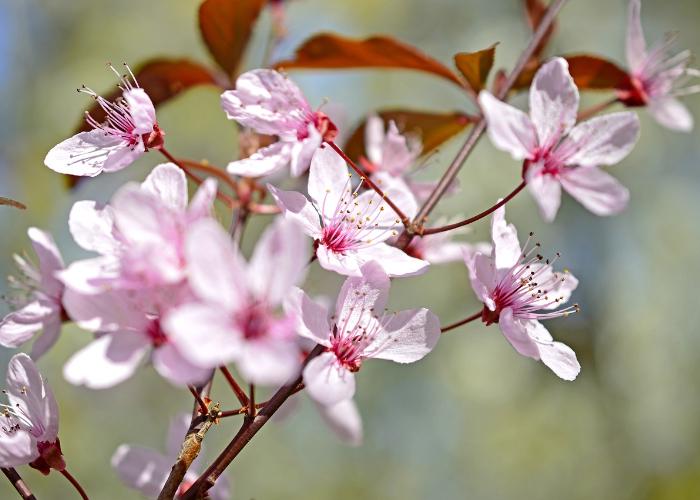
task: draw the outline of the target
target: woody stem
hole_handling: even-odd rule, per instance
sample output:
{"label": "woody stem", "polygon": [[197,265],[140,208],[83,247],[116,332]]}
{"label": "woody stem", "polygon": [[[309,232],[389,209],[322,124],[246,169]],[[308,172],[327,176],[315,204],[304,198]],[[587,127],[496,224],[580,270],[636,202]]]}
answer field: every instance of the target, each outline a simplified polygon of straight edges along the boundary
{"label": "woody stem", "polygon": [[619,101],[618,97],[615,97],[590,107],[579,112],[577,116],[577,121],[583,121],[588,119],[598,114]]}
{"label": "woody stem", "polygon": [[478,311],[478,312],[471,315],[464,319],[441,328],[441,333],[445,333],[450,331],[470,322],[480,318],[482,315],[482,311]]}
{"label": "woody stem", "polygon": [[15,489],[21,498],[27,500],[36,500],[36,498],[31,491],[28,486],[14,468],[1,468],[2,472],[7,478]]}
{"label": "woody stem", "polygon": [[63,476],[67,479],[76,490],[79,494],[83,500],[90,500],[83,488],[77,480],[77,479],[70,474],[66,468],[60,471]]}

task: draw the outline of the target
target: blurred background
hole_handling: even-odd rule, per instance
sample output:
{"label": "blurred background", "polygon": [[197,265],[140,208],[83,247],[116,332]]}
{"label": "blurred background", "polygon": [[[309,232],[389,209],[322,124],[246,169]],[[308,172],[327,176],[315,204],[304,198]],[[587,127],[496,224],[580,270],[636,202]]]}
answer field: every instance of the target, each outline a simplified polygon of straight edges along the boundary
{"label": "blurred background", "polygon": [[[555,224],[543,224],[529,195],[522,194],[508,206],[509,218],[523,234],[535,230],[548,253],[563,252],[561,262],[582,281],[573,299],[584,308],[580,314],[547,323],[554,336],[575,348],[583,369],[575,383],[562,382],[543,365],[517,355],[496,328],[474,323],[448,334],[425,361],[406,367],[380,362],[367,364],[360,373],[357,400],[364,420],[366,444],[355,449],[338,444],[304,395],[297,396],[298,409],[284,421],[265,427],[229,470],[235,498],[242,499],[604,499],[686,500],[700,498],[700,306],[696,289],[700,272],[700,143],[697,131],[687,136],[662,129],[641,110],[642,134],[637,149],[611,172],[632,190],[629,210],[616,218],[598,219],[567,197]],[[0,274],[13,273],[11,253],[29,251],[25,229],[33,225],[53,231],[67,261],[83,256],[67,232],[67,212],[78,199],[108,200],[118,186],[129,180],[141,180],[161,158],[150,153],[129,169],[87,181],[70,193],[60,176],[42,165],[47,150],[71,134],[89,100],[74,91],[81,83],[105,92],[115,83],[106,61],[138,63],[153,56],[187,56],[206,63],[211,61],[196,28],[197,1],[127,0],[116,2],[29,0],[1,0],[0,5],[0,194],[26,202],[28,211],[0,207]],[[60,373],[65,359],[90,340],[88,334],[68,326],[54,351],[39,363],[57,395],[61,411],[61,439],[70,469],[96,500],[139,497],[120,484],[108,461],[120,443],[135,443],[163,450],[168,420],[174,413],[191,410],[191,395],[166,383],[147,367],[123,385],[101,393],[69,386]],[[289,34],[276,56],[287,56],[308,35],[321,30],[356,36],[384,33],[408,42],[449,64],[454,52],[479,50],[499,40],[496,66],[510,68],[530,36],[520,1],[452,0],[295,0],[287,4]],[[396,71],[291,72],[315,107],[327,96],[347,131],[368,112],[381,107],[472,111],[461,93],[448,84],[427,75]],[[235,129],[219,108],[218,90],[200,87],[160,107],[158,118],[172,153],[225,165],[236,153]],[[549,53],[596,52],[623,63],[626,4],[624,0],[572,0],[564,9]],[[394,283],[392,308],[428,306],[447,324],[478,310],[463,263],[432,267],[427,274]],[[462,191],[439,206],[439,213],[472,215],[517,185],[521,166],[483,140],[460,175]],[[695,0],[643,0],[643,20],[649,40],[658,40],[667,31],[679,31],[679,46],[700,54],[700,4]],[[46,478],[25,466],[19,470],[39,499],[63,499],[75,496],[66,481],[54,472]],[[271,17],[264,12],[245,62],[246,69],[260,65]],[[313,266],[306,283],[311,293],[334,295],[341,280]],[[237,422],[225,420],[206,438],[207,454],[211,459],[236,431]],[[424,178],[437,178],[463,140],[459,137],[430,158]],[[218,379],[213,394],[227,409],[236,403]],[[256,219],[244,237],[247,250],[268,218]],[[488,238],[486,221],[465,238],[471,242]],[[686,100],[697,119],[700,115],[700,95]],[[9,483],[0,480],[0,498],[13,498]],[[0,351],[1,374],[12,352]],[[606,97],[586,95],[584,105]],[[525,106],[524,95],[513,102]]]}

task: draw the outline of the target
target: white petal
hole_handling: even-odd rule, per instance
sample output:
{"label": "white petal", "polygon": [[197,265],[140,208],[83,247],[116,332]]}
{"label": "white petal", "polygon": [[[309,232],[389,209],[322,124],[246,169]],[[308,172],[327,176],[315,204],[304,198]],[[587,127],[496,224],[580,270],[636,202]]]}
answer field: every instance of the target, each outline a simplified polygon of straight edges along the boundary
{"label": "white petal", "polygon": [[383,149],[385,138],[384,122],[378,115],[371,115],[366,120],[364,132],[365,148],[367,157],[375,166],[379,167],[383,161]]}
{"label": "white petal", "polygon": [[637,115],[632,112],[617,112],[595,117],[575,126],[568,136],[553,153],[563,162],[568,165],[595,166],[616,164],[628,155],[634,147],[639,136],[640,127]]}
{"label": "white petal", "polygon": [[326,307],[310,299],[302,289],[296,287],[291,290],[285,303],[285,312],[293,316],[296,322],[296,330],[299,335],[327,347],[330,347],[329,337],[331,332],[328,320],[328,312]]}
{"label": "white petal", "polygon": [[321,135],[313,124],[309,122],[307,129],[308,136],[301,141],[297,141],[292,144],[290,170],[293,177],[297,177],[304,173],[309,167],[312,158],[323,142]]}
{"label": "white petal", "polygon": [[33,343],[31,351],[31,357],[36,360],[37,360],[47,352],[57,341],[60,335],[63,321],[62,322],[61,313],[59,307],[57,306],[55,313],[45,319],[43,323],[43,332]]}
{"label": "white petal", "polygon": [[134,373],[146,352],[149,346],[146,338],[140,334],[125,331],[121,331],[101,336],[73,355],[67,362],[63,370],[64,378],[70,383],[76,385],[83,385],[92,389],[103,389],[112,387],[126,380]]}
{"label": "white petal", "polygon": [[479,102],[488,124],[488,134],[491,141],[497,148],[510,153],[514,159],[519,160],[530,158],[538,143],[535,128],[530,118],[520,110],[501,101],[485,90],[479,94]]}
{"label": "white petal", "polygon": [[310,361],[303,371],[303,379],[310,397],[320,404],[327,406],[331,406],[352,398],[355,392],[355,381],[354,374],[337,363],[337,359],[333,353],[325,352]]}
{"label": "white petal", "polygon": [[342,286],[337,299],[335,309],[337,317],[336,324],[358,324],[358,319],[365,315],[380,314],[384,309],[388,299],[390,284],[389,278],[380,265],[375,262],[370,262],[360,267],[361,276],[347,278]]}
{"label": "white petal", "polygon": [[186,208],[188,200],[187,181],[185,174],[178,166],[172,163],[166,163],[155,166],[141,185],[142,189],[160,200],[167,206],[177,211],[182,211]]}
{"label": "white petal", "polygon": [[578,90],[569,72],[567,61],[559,56],[546,63],[537,71],[530,89],[530,114],[539,139],[539,143],[542,148],[548,148],[557,144],[562,136],[569,132],[576,122],[579,103],[579,95]]}
{"label": "white petal", "polygon": [[385,243],[379,243],[358,249],[356,255],[359,260],[360,264],[362,264],[374,261],[380,264],[384,271],[391,277],[399,277],[419,275],[426,271],[429,265],[427,261],[409,256],[400,249],[389,245]]}
{"label": "white petal", "polygon": [[307,239],[296,223],[282,218],[277,218],[265,231],[258,241],[248,267],[247,275],[250,289],[258,298],[263,299],[269,304],[275,306],[282,303],[285,296],[290,292],[291,288],[301,283],[305,277],[310,255]]}
{"label": "white petal", "polygon": [[692,132],[694,125],[694,120],[692,115],[686,106],[677,99],[670,97],[652,100],[648,105],[648,109],[650,113],[657,122],[663,126],[672,130],[683,132]]}
{"label": "white petal", "polygon": [[635,72],[639,71],[644,64],[647,58],[646,49],[646,44],[641,23],[641,0],[630,0],[628,8],[628,18],[626,48],[626,54],[627,62],[631,71]]}
{"label": "white petal", "polygon": [[526,175],[528,189],[534,198],[538,206],[542,218],[547,222],[552,222],[555,218],[560,206],[561,200],[561,186],[559,180],[552,175],[548,174],[543,174],[541,170],[531,167]]}
{"label": "white petal", "polygon": [[348,399],[331,406],[326,406],[316,403],[316,406],[323,420],[339,439],[344,443],[351,446],[361,446],[363,437],[362,420],[356,405],[352,399]]}
{"label": "white petal", "polygon": [[114,216],[112,206],[98,207],[97,202],[85,200],[76,202],[71,209],[69,217],[69,228],[75,242],[84,249],[108,255],[116,252],[119,243],[115,236]]}
{"label": "white petal", "polygon": [[332,149],[326,146],[317,150],[312,159],[309,173],[308,192],[311,199],[316,206],[326,218],[332,218],[335,214],[341,198],[350,196],[348,192],[352,191],[351,178],[345,161]]}
{"label": "white petal", "polygon": [[145,316],[143,302],[144,296],[116,290],[97,294],[85,294],[68,288],[64,295],[63,304],[70,318],[82,328],[94,332],[107,332],[123,329],[140,330],[148,321]]}
{"label": "white petal", "polygon": [[430,352],[436,345],[440,337],[440,323],[438,318],[426,308],[402,311],[394,314],[388,322],[384,322],[384,327],[378,333],[373,341],[365,350],[365,356],[373,358],[384,359],[400,363],[410,363],[420,360]]}
{"label": "white petal", "polygon": [[44,320],[54,313],[54,309],[49,306],[49,304],[38,301],[32,301],[20,309],[6,315],[0,322],[0,345],[9,348],[15,348],[20,346],[31,339],[35,333],[42,329]]}
{"label": "white petal", "polygon": [[184,385],[199,385],[207,381],[212,372],[211,368],[203,368],[192,363],[182,355],[176,346],[171,342],[161,346],[154,350],[152,357],[153,366],[156,371],[174,385],[180,387]]}
{"label": "white petal", "polygon": [[142,139],[140,137],[135,145],[127,145],[110,152],[104,162],[103,167],[103,172],[115,172],[125,168],[132,164],[135,161],[145,152],[145,147]]}
{"label": "white petal", "polygon": [[539,322],[535,321],[522,320],[514,317],[511,309],[507,308],[500,312],[499,321],[499,326],[502,332],[508,341],[519,354],[538,360],[540,359],[538,344],[532,339],[529,331],[541,325]]}
{"label": "white petal", "polygon": [[232,174],[247,177],[261,177],[269,175],[285,167],[290,163],[292,151],[292,144],[284,141],[279,141],[258,150],[249,157],[228,163],[227,171]]}
{"label": "white petal", "polygon": [[491,310],[495,310],[496,306],[491,296],[491,292],[495,289],[497,275],[495,265],[493,258],[487,255],[478,252],[473,254],[465,254],[465,263],[468,268],[471,286],[478,299],[483,303]]}
{"label": "white petal", "polygon": [[573,381],[580,372],[581,368],[575,353],[571,348],[560,342],[552,342],[551,344],[539,345],[541,361],[548,367],[558,376],[564,380]]}
{"label": "white petal", "polygon": [[214,202],[216,198],[218,187],[218,182],[212,178],[207,178],[200,186],[194,194],[187,210],[187,217],[190,222],[193,222],[199,219],[210,216],[212,212]]}
{"label": "white petal", "polygon": [[499,270],[505,269],[509,269],[517,263],[521,257],[521,248],[518,239],[517,231],[514,225],[506,222],[505,217],[505,207],[501,207],[492,214],[491,228],[491,232],[493,244],[493,251],[495,267]]}
{"label": "white petal", "polygon": [[629,191],[616,179],[598,167],[577,167],[575,168],[568,168],[560,174],[560,181],[563,188],[589,210],[598,216],[606,216],[618,214],[625,209],[629,200]]}
{"label": "white petal", "polygon": [[277,204],[282,211],[284,217],[293,220],[298,223],[307,235],[315,239],[320,238],[322,232],[320,220],[320,215],[312,203],[302,194],[294,191],[286,191],[278,189],[268,183],[267,187],[274,198]]}
{"label": "white petal", "polygon": [[8,468],[26,465],[35,460],[39,455],[36,440],[27,432],[23,430],[19,430],[10,434],[4,432],[0,433],[0,467]]}
{"label": "white petal", "polygon": [[54,240],[50,234],[34,227],[28,228],[28,235],[32,243],[34,250],[38,257],[41,276],[41,283],[42,291],[53,297],[59,298],[63,288],[63,284],[55,277],[55,273],[63,269],[64,265],[62,258]]}
{"label": "white petal", "polygon": [[100,130],[96,129],[86,132],[81,132],[60,143],[50,150],[44,161],[46,166],[59,173],[81,176],[95,176],[101,173],[109,155],[129,147],[128,143],[120,138],[106,134]]}
{"label": "white petal", "polygon": [[134,133],[139,134],[146,134],[152,132],[156,121],[155,109],[151,100],[144,90],[140,88],[134,88],[124,92],[123,96],[129,107],[129,111],[135,126]]}
{"label": "white petal", "polygon": [[244,379],[251,383],[267,386],[276,386],[287,383],[293,378],[298,376],[300,365],[300,352],[296,343],[292,341],[284,341],[277,339],[262,339],[264,340],[249,341],[244,344],[241,354],[237,361],[237,366]]}

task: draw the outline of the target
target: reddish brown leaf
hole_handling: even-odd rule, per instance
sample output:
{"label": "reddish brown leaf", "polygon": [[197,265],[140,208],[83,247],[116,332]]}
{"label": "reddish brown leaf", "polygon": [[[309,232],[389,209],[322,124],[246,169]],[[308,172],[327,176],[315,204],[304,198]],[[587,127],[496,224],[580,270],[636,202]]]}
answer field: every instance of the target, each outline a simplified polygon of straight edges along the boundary
{"label": "reddish brown leaf", "polygon": [[[183,91],[194,86],[211,84],[215,85],[216,81],[208,69],[198,63],[183,59],[154,59],[137,67],[134,73],[140,87],[144,89],[151,99],[156,107],[174,97]],[[96,121],[101,122],[106,118],[104,111],[97,104],[93,104],[88,111]],[[112,101],[122,94],[118,89],[104,97]],[[87,123],[83,122],[78,130],[84,131],[92,129]]]}
{"label": "reddish brown leaf", "polygon": [[461,86],[462,82],[456,74],[441,63],[411,46],[388,37],[378,36],[365,39],[353,39],[334,34],[325,33],[314,36],[306,41],[296,51],[294,58],[277,64],[276,68],[293,69],[327,69],[350,68],[368,68],[372,67],[383,68],[408,69],[425,72],[439,76]]}
{"label": "reddish brown leaf", "polygon": [[199,7],[199,27],[205,43],[216,62],[231,76],[235,73],[250,38],[255,22],[266,2],[265,0],[205,0]]}
{"label": "reddish brown leaf", "polygon": [[592,55],[575,55],[571,56],[564,56],[569,64],[569,70],[575,82],[579,89],[588,90],[609,90],[629,88],[631,84],[630,78],[627,72],[611,61]]}
{"label": "reddish brown leaf", "polygon": [[511,88],[511,91],[518,91],[523,90],[529,88],[535,75],[541,64],[541,62],[539,59],[531,58],[527,63],[516,80]]}
{"label": "reddish brown leaf", "polygon": [[[528,23],[530,26],[533,32],[537,29],[548,8],[541,0],[525,0],[525,6]],[[556,28],[556,24],[554,21],[545,33],[541,41],[535,49],[533,53],[533,58],[539,58],[548,44]]]}
{"label": "reddish brown leaf", "polygon": [[488,48],[477,52],[469,53],[459,53],[454,56],[455,65],[464,76],[472,89],[477,93],[484,88],[486,82],[494,62],[496,43]]}
{"label": "reddish brown leaf", "polygon": [[1,197],[0,198],[0,205],[12,206],[13,207],[24,210],[26,207],[24,204],[18,201],[9,198]]}
{"label": "reddish brown leaf", "polygon": [[[473,117],[460,112],[444,113],[435,113],[404,110],[384,110],[376,113],[386,122],[393,120],[402,132],[418,134],[422,140],[423,154],[427,154],[463,130],[474,121]],[[345,145],[344,151],[352,158],[359,158],[366,154],[365,147],[365,122],[363,122],[353,133]]]}

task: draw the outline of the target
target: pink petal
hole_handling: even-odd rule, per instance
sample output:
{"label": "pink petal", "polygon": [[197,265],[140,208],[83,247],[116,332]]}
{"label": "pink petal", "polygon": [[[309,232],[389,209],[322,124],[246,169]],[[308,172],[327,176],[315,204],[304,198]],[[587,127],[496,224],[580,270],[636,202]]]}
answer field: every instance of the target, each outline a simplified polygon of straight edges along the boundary
{"label": "pink petal", "polygon": [[292,288],[302,282],[306,274],[310,255],[308,242],[305,236],[299,229],[296,223],[282,218],[277,218],[265,231],[258,241],[248,267],[247,276],[250,290],[255,296],[273,306],[279,305]]}
{"label": "pink petal", "polygon": [[568,136],[553,153],[564,163],[570,165],[590,166],[611,165],[618,163],[630,153],[637,141],[640,129],[639,120],[636,114],[632,112],[617,112],[595,117],[575,126]]}
{"label": "pink petal", "polygon": [[491,292],[495,289],[497,274],[493,258],[487,255],[478,252],[473,254],[465,254],[465,263],[468,268],[471,286],[478,299],[483,303],[491,310],[495,310],[496,306],[491,296]]}
{"label": "pink petal", "polygon": [[187,257],[190,283],[196,293],[203,299],[219,304],[223,307],[232,310],[245,299],[246,292],[243,280],[246,273],[246,267],[227,232],[215,221],[211,219],[202,219],[190,228],[186,237],[185,252]]}
{"label": "pink petal", "polygon": [[516,229],[514,225],[506,222],[505,217],[505,207],[501,207],[492,214],[491,231],[493,246],[494,263],[497,270],[509,269],[517,263],[521,257],[521,249]]}
{"label": "pink petal", "polygon": [[143,308],[139,303],[144,300],[143,295],[134,296],[132,292],[114,290],[96,294],[85,294],[69,288],[64,295],[63,304],[70,318],[82,328],[94,332],[106,332],[124,329],[138,330],[142,329],[147,321],[144,315]]}
{"label": "pink petal", "polygon": [[277,204],[282,211],[284,217],[293,220],[298,223],[305,233],[309,236],[316,239],[320,237],[322,232],[320,220],[320,215],[312,203],[302,194],[294,191],[284,191],[276,188],[268,183],[267,187],[274,198]]}
{"label": "pink petal", "polygon": [[152,357],[153,367],[160,375],[176,386],[191,385],[201,385],[207,381],[212,372],[211,368],[203,368],[193,364],[184,357],[173,343],[167,343],[154,350]]}
{"label": "pink petal", "polygon": [[556,57],[546,63],[537,71],[530,89],[530,114],[538,135],[540,147],[546,149],[557,144],[562,136],[566,135],[576,123],[579,103],[579,95],[578,90],[568,70],[568,63],[564,58]]}
{"label": "pink petal", "polygon": [[109,156],[120,151],[129,149],[128,143],[121,138],[105,134],[103,131],[95,129],[88,132],[81,132],[60,143],[50,150],[44,161],[45,165],[56,172],[79,176],[95,176],[101,173],[105,168],[105,164]]}
{"label": "pink petal", "polygon": [[311,162],[308,185],[308,192],[311,199],[314,204],[326,218],[332,218],[335,214],[340,200],[347,191],[352,189],[348,168],[344,160],[330,147],[326,146],[317,150]]}
{"label": "pink petal", "polygon": [[249,157],[228,163],[227,171],[232,174],[247,177],[261,177],[269,175],[287,166],[291,162],[292,148],[292,144],[284,141],[279,141],[258,150]]}
{"label": "pink petal", "polygon": [[371,310],[381,313],[385,307],[389,296],[390,280],[386,273],[377,262],[370,262],[360,267],[361,276],[347,278],[342,286],[337,298],[335,310],[338,317],[337,323],[358,324],[359,318],[367,314]]}
{"label": "pink petal", "polygon": [[497,148],[510,153],[514,159],[519,160],[530,158],[537,147],[537,135],[531,119],[524,113],[516,108],[501,101],[485,90],[479,94],[479,102],[483,113],[488,123],[488,132],[490,140]]}
{"label": "pink petal", "polygon": [[112,387],[128,379],[135,371],[146,353],[149,346],[146,338],[137,332],[121,331],[101,336],[73,355],[64,366],[63,373],[65,380],[74,385],[80,385],[93,389],[103,389]]}
{"label": "pink petal", "polygon": [[216,180],[212,178],[207,178],[200,186],[195,193],[191,201],[187,210],[187,217],[188,221],[193,222],[202,218],[211,216],[218,188],[218,184]]}
{"label": "pink petal", "polygon": [[267,386],[276,386],[290,382],[294,377],[298,376],[300,365],[300,351],[295,341],[287,341],[276,339],[261,339],[244,343],[241,354],[237,360],[236,364],[243,377],[250,383]]}
{"label": "pink petal", "polygon": [[313,301],[300,288],[293,288],[289,294],[285,304],[285,311],[296,319],[296,330],[299,335],[303,337],[330,348],[329,338],[331,331],[328,319],[328,312],[326,307]]}
{"label": "pink petal", "polygon": [[400,133],[394,121],[390,121],[388,127],[383,145],[381,162],[377,164],[381,170],[398,177],[406,174],[420,153],[420,143],[416,141],[411,141],[410,138],[405,136]]}
{"label": "pink petal", "polygon": [[531,167],[526,175],[528,188],[537,203],[542,218],[547,222],[552,222],[555,218],[561,203],[561,186],[559,180],[550,174],[542,174],[540,169]]}
{"label": "pink petal", "polygon": [[552,342],[552,343],[539,346],[541,361],[548,367],[558,376],[563,380],[572,381],[576,378],[579,373],[581,368],[575,353],[571,348],[560,342]]}
{"label": "pink petal", "polygon": [[332,406],[341,402],[352,398],[355,392],[355,381],[354,374],[345,368],[338,364],[337,360],[334,354],[330,352],[325,352],[313,359],[308,363],[303,371],[303,379],[310,397],[320,404],[326,406]]}
{"label": "pink petal", "polygon": [[141,187],[144,191],[161,200],[163,204],[177,211],[184,211],[187,206],[188,201],[187,180],[184,172],[176,165],[172,163],[164,163],[156,166],[141,185]]}
{"label": "pink petal", "polygon": [[35,460],[39,455],[36,441],[27,431],[21,430],[8,434],[4,432],[0,432],[0,467],[8,468],[26,465]]}
{"label": "pink petal", "polygon": [[419,360],[426,356],[436,345],[440,337],[440,323],[438,318],[426,308],[396,312],[379,332],[371,344],[367,346],[364,352],[367,357],[388,360],[400,363],[411,363]]}
{"label": "pink petal", "polygon": [[57,306],[54,314],[51,315],[44,320],[43,325],[43,332],[34,342],[31,351],[31,357],[36,360],[37,360],[47,352],[57,341],[60,335],[63,321],[62,320],[60,310]]}
{"label": "pink petal", "polygon": [[71,209],[69,217],[69,228],[75,242],[84,249],[107,255],[115,253],[119,245],[115,232],[113,210],[111,206],[105,206],[100,209],[95,201],[77,201]]}
{"label": "pink petal", "polygon": [[647,59],[646,46],[643,30],[641,23],[641,0],[630,0],[628,8],[628,19],[626,49],[626,56],[629,69],[633,72],[639,72]]}
{"label": "pink petal", "polygon": [[151,100],[144,90],[140,88],[134,88],[124,92],[123,96],[129,107],[129,111],[135,126],[134,134],[147,134],[153,131],[156,120],[155,108]]}
{"label": "pink petal", "polygon": [[385,140],[384,122],[378,115],[372,115],[367,118],[364,131],[365,147],[367,157],[375,166],[379,167],[383,161],[383,151]]}
{"label": "pink petal", "polygon": [[[359,265],[374,261],[378,263],[387,275],[394,277],[412,276],[421,274],[426,271],[429,265],[427,261],[409,256],[404,252],[398,248],[389,245],[385,243],[377,243],[357,250],[356,255]],[[319,262],[321,262],[320,253],[319,255]],[[348,272],[340,274],[352,274]],[[322,247],[319,247],[319,253]]]}
{"label": "pink petal", "polygon": [[20,346],[31,339],[35,333],[42,329],[44,320],[56,311],[47,303],[39,301],[32,301],[19,310],[7,314],[0,322],[0,345],[9,348],[15,348]]}
{"label": "pink petal", "polygon": [[[366,261],[365,259],[366,255],[356,250],[350,250],[343,253],[339,253],[331,251],[324,245],[319,245],[316,254],[320,266],[324,269],[348,276],[360,276],[360,268]],[[385,245],[383,242],[378,245]]]}
{"label": "pink petal", "polygon": [[297,177],[304,173],[309,167],[312,158],[323,142],[321,135],[312,123],[309,123],[307,127],[308,137],[301,141],[297,141],[292,144],[290,170],[293,177]]}
{"label": "pink petal", "polygon": [[112,288],[113,283],[119,279],[118,268],[119,262],[112,256],[108,256],[82,260],[71,263],[65,270],[58,273],[58,277],[68,288],[80,293],[91,294],[101,293]]}
{"label": "pink petal", "polygon": [[629,191],[613,177],[598,167],[578,167],[565,170],[560,176],[560,181],[563,188],[589,210],[598,216],[606,216],[618,214],[625,209],[629,200]]}
{"label": "pink petal", "polygon": [[339,439],[345,444],[352,446],[361,446],[363,435],[362,420],[356,405],[352,399],[348,399],[331,406],[326,406],[316,403],[316,406],[323,420]]}
{"label": "pink petal", "polygon": [[110,152],[103,165],[103,172],[115,172],[126,168],[139,158],[145,151],[145,147],[142,139],[139,139],[135,145],[126,144],[122,147]]}
{"label": "pink petal", "polygon": [[32,245],[39,259],[39,266],[41,274],[41,283],[42,291],[53,297],[59,297],[63,289],[63,284],[55,277],[55,273],[64,268],[63,260],[54,240],[50,234],[33,227],[28,229],[28,235],[32,243]]}
{"label": "pink petal", "polygon": [[649,112],[656,121],[663,126],[672,130],[683,132],[692,132],[694,125],[694,120],[692,115],[686,106],[677,99],[670,97],[664,97],[666,98],[654,99],[648,105]]}
{"label": "pink petal", "polygon": [[117,449],[112,457],[111,464],[117,473],[121,481],[131,488],[136,490],[148,497],[153,498],[157,497],[166,481],[174,462],[169,458],[154,450],[137,446],[121,445]]}
{"label": "pink petal", "polygon": [[164,318],[163,327],[171,341],[177,346],[179,351],[189,359],[191,363],[204,367],[214,368],[238,358],[242,348],[242,334],[236,327],[226,310],[215,304],[188,304],[180,307],[171,312]]}

